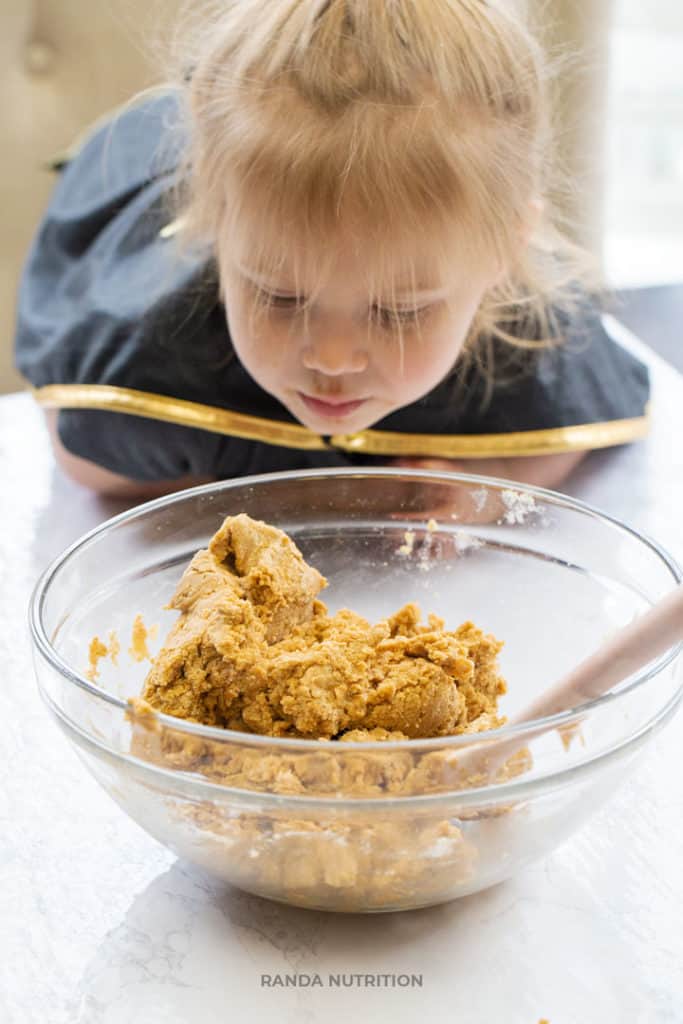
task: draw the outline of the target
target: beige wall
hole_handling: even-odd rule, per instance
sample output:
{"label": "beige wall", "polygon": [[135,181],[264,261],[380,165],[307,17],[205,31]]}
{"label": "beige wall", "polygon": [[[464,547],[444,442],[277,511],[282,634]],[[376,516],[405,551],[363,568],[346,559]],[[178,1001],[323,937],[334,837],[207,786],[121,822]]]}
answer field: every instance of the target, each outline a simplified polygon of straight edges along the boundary
{"label": "beige wall", "polygon": [[2,231],[0,245],[0,393],[25,386],[11,366],[17,280],[25,253],[54,181],[54,175],[43,168],[44,162],[70,145],[81,130],[105,112],[160,77],[153,46],[155,21],[170,21],[169,15],[179,6],[176,0],[23,0],[0,0],[0,81],[3,157],[0,167],[0,201],[2,205]]}
{"label": "beige wall", "polygon": [[[56,153],[68,147],[84,126],[140,89],[160,79],[162,73],[153,53],[163,52],[163,26],[170,24],[181,0],[0,0],[0,80],[3,158],[0,168],[0,198],[3,218],[0,254],[0,393],[24,386],[11,364],[16,286],[23,258],[54,180],[42,164]],[[562,151],[567,163],[576,171],[578,206],[569,211],[577,220],[577,235],[597,249],[600,235],[601,151],[604,84],[604,44],[610,0],[527,0],[536,14],[542,18],[552,42],[565,39],[588,55],[583,70],[563,76]]]}

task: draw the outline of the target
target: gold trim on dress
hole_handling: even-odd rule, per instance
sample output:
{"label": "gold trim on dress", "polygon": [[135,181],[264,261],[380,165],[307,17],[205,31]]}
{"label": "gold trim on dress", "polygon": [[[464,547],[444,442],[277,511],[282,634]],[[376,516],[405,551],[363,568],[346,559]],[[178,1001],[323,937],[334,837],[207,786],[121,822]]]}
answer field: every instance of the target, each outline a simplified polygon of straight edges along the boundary
{"label": "gold trim on dress", "polygon": [[634,418],[525,431],[470,435],[448,435],[414,434],[369,430],[349,435],[337,435],[330,440],[333,445],[346,451],[381,455],[450,458],[485,458],[540,455],[609,447],[626,443],[645,437],[649,430],[649,414]]}
{"label": "gold trim on dress", "polygon": [[649,402],[643,416],[633,418],[544,429],[503,433],[460,435],[408,433],[369,429],[358,433],[333,435],[327,441],[304,426],[250,415],[173,397],[108,385],[72,384],[57,384],[34,389],[33,394],[39,404],[47,408],[79,408],[108,411],[139,416],[282,447],[311,450],[337,449],[350,453],[386,456],[465,459],[539,455],[608,447],[626,443],[645,437],[649,429]]}
{"label": "gold trim on dress", "polygon": [[318,435],[300,425],[253,416],[177,398],[108,385],[50,385],[34,390],[34,396],[41,406],[52,408],[74,408],[102,410],[139,416],[209,431],[220,434],[292,448],[322,450],[328,447]]}

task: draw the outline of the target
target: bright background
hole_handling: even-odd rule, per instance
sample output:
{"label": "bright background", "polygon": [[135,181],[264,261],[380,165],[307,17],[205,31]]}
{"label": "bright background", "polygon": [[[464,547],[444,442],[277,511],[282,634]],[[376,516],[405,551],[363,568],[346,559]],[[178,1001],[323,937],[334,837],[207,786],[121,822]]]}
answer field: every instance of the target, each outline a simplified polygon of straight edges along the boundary
{"label": "bright background", "polygon": [[683,0],[615,0],[609,50],[609,98],[608,102],[604,261],[610,283],[621,288],[683,281]]}

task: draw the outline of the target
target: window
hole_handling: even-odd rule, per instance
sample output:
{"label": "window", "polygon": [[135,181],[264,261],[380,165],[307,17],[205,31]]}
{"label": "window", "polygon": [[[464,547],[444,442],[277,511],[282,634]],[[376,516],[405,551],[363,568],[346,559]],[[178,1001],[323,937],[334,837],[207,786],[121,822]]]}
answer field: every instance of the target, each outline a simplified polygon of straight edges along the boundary
{"label": "window", "polygon": [[683,3],[679,0],[615,0],[610,45],[610,84],[607,153],[607,173],[605,261],[610,284],[623,287],[683,281]]}

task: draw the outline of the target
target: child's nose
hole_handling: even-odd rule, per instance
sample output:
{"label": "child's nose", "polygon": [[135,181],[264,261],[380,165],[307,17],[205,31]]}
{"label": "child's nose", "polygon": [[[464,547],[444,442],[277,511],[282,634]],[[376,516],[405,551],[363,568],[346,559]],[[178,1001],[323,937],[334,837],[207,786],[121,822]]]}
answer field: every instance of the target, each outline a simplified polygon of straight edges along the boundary
{"label": "child's nose", "polygon": [[368,366],[368,353],[362,349],[356,348],[347,341],[330,336],[318,338],[306,346],[301,354],[304,368],[331,376],[363,372]]}

